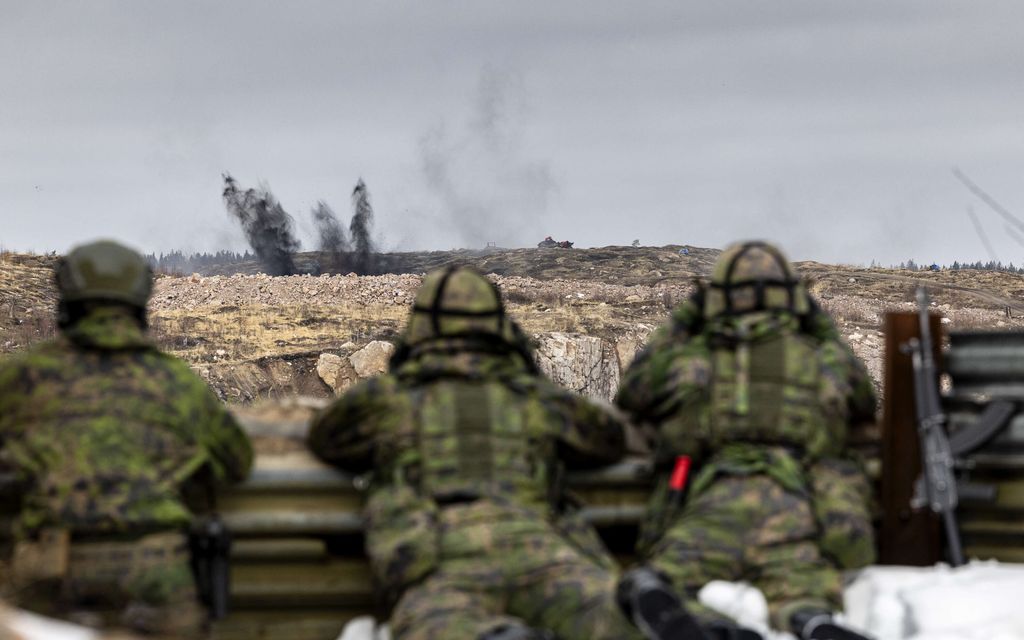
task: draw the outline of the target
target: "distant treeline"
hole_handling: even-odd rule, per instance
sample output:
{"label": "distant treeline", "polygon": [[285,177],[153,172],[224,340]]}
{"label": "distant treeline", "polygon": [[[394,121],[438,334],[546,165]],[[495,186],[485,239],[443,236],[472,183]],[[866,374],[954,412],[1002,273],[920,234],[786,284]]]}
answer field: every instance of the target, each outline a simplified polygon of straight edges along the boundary
{"label": "distant treeline", "polygon": [[247,250],[243,253],[223,250],[212,253],[195,253],[185,254],[178,249],[169,253],[151,254],[145,256],[154,271],[171,274],[185,274],[197,272],[208,267],[234,264],[255,260],[255,256]]}
{"label": "distant treeline", "polygon": [[[916,271],[925,270],[979,270],[996,271],[1019,274],[1024,274],[1024,266],[1018,267],[1012,263],[1004,264],[1000,261],[991,260],[986,262],[981,261],[969,262],[963,262],[955,261],[950,265],[939,265],[935,264],[927,265],[919,265],[914,260],[909,260],[893,266],[891,268]],[[878,267],[877,263],[872,262],[872,267]]]}

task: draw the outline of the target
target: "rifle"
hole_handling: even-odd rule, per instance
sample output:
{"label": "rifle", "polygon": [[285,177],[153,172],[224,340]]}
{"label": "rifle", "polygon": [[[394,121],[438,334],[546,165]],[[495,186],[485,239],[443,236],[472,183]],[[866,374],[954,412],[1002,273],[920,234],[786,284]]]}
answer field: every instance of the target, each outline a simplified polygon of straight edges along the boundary
{"label": "rifle", "polygon": [[214,514],[195,521],[189,535],[192,567],[200,600],[209,608],[211,620],[218,620],[227,616],[230,591],[230,552],[232,541],[230,533],[219,515]]}
{"label": "rifle", "polygon": [[954,473],[954,457],[945,429],[946,417],[941,407],[936,368],[933,356],[930,326],[928,294],[923,287],[919,287],[916,294],[920,327],[920,338],[911,338],[904,346],[904,351],[911,355],[914,374],[915,405],[921,452],[922,472],[916,483],[911,505],[915,508],[926,506],[942,517],[952,567],[964,565],[963,551],[955,514],[958,501],[957,485]]}

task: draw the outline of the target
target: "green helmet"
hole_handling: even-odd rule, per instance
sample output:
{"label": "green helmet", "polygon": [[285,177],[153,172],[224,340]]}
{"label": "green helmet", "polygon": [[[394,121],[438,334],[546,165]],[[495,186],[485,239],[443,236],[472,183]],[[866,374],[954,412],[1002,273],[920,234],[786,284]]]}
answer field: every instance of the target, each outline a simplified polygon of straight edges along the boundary
{"label": "green helmet", "polygon": [[417,294],[408,326],[405,333],[405,342],[410,347],[437,338],[457,338],[480,339],[506,342],[512,344],[518,341],[518,335],[513,324],[506,314],[500,293],[495,285],[479,272],[469,267],[461,266],[435,270],[426,276]]}
{"label": "green helmet", "polygon": [[787,311],[797,315],[805,315],[811,311],[810,300],[804,283],[798,276],[789,261],[777,247],[765,242],[755,241],[731,245],[721,254],[714,267],[710,284],[705,296],[704,316],[709,318],[721,315],[736,315],[759,311]]}
{"label": "green helmet", "polygon": [[56,270],[56,283],[60,293],[62,303],[72,303],[88,301],[104,301],[118,303],[144,310],[152,290],[152,273],[149,266],[140,254],[116,242],[104,240],[82,245],[74,249],[59,261]]}

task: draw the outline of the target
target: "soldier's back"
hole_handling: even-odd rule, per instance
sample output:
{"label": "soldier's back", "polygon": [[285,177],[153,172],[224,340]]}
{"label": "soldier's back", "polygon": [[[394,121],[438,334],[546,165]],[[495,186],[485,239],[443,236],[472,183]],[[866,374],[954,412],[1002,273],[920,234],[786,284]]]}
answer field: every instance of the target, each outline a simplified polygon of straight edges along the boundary
{"label": "soldier's back", "polygon": [[162,528],[185,525],[191,517],[178,496],[179,484],[207,460],[199,429],[223,410],[211,405],[211,393],[182,362],[141,341],[114,349],[85,348],[63,337],[33,349],[0,368],[0,429],[8,459],[32,481],[20,518],[21,529],[28,531],[58,523],[82,532],[96,532]]}

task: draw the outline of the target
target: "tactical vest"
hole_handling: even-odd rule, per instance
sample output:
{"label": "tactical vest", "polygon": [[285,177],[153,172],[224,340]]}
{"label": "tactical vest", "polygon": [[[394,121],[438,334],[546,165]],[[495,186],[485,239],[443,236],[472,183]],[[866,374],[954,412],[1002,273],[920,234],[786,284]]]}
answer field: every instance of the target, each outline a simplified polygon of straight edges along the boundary
{"label": "tactical vest", "polygon": [[496,382],[461,380],[434,382],[421,389],[417,409],[418,432],[416,478],[421,494],[432,497],[439,503],[464,501],[484,497],[510,497],[524,503],[542,505],[548,498],[550,469],[545,461],[554,459],[551,441],[537,428],[545,423],[535,412],[543,407],[531,407],[531,398],[516,393],[503,384]]}
{"label": "tactical vest", "polygon": [[844,438],[845,429],[845,404],[835,391],[835,383],[824,375],[818,341],[788,328],[759,337],[747,338],[742,334],[712,341],[711,361],[713,374],[709,400],[709,448],[714,451],[731,442],[775,444],[794,448],[803,458],[814,459],[844,444],[833,440]]}

